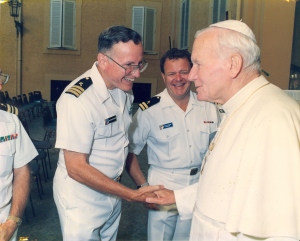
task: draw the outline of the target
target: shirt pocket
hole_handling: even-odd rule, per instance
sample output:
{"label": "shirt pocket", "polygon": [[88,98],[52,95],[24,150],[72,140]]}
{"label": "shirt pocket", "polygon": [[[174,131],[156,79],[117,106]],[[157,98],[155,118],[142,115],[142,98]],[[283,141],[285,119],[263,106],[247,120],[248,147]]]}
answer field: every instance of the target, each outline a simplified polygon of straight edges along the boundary
{"label": "shirt pocket", "polygon": [[0,177],[5,177],[9,175],[12,171],[14,158],[15,150],[15,146],[16,140],[10,140],[8,141],[7,141],[0,143]]}
{"label": "shirt pocket", "polygon": [[110,137],[112,134],[112,124],[107,124],[109,125],[100,125],[96,127],[94,139],[104,139]]}
{"label": "shirt pocket", "polygon": [[170,128],[169,128],[157,131],[154,135],[155,136],[156,148],[160,149],[161,152],[168,156],[170,156],[170,153],[178,148],[179,142],[180,142],[179,137],[180,139],[178,128],[174,127]]}

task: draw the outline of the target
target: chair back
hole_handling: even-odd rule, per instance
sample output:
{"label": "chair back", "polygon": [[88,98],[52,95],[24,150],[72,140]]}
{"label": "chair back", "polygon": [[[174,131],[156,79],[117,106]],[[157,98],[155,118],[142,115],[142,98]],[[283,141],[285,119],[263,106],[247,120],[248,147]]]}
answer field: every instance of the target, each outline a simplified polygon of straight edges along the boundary
{"label": "chair back", "polygon": [[6,104],[6,99],[4,93],[0,91],[0,103]]}
{"label": "chair back", "polygon": [[36,101],[42,101],[43,100],[42,96],[41,91],[33,91],[34,99]]}
{"label": "chair back", "polygon": [[23,94],[23,102],[25,105],[29,104],[26,94]]}
{"label": "chair back", "polygon": [[19,105],[22,106],[24,105],[23,100],[21,95],[17,95],[17,100]]}
{"label": "chair back", "polygon": [[12,102],[14,106],[19,107],[20,106],[18,101],[17,97],[13,96],[15,97],[12,97]]}
{"label": "chair back", "polygon": [[50,106],[43,106],[42,112],[44,125],[46,125],[50,123],[52,119],[52,116],[51,111],[49,107]]}
{"label": "chair back", "polygon": [[32,92],[29,92],[28,94],[29,98],[29,102],[32,103],[34,102],[34,96]]}

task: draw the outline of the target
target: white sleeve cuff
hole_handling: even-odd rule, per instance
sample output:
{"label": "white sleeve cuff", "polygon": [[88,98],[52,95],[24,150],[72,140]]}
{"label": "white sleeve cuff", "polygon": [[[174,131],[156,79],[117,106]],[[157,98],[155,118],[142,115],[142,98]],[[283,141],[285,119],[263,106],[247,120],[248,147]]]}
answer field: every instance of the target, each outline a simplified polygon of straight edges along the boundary
{"label": "white sleeve cuff", "polygon": [[188,186],[182,189],[176,190],[174,190],[174,193],[177,207],[181,220],[191,219],[192,217],[196,199],[198,183],[195,183],[195,184]]}

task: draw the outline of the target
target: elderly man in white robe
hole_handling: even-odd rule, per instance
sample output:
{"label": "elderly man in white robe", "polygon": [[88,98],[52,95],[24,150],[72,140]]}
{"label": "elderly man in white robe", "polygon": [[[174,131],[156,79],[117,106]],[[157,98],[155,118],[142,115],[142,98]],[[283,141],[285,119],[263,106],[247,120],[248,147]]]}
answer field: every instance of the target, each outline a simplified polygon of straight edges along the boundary
{"label": "elderly man in white robe", "polygon": [[261,74],[260,63],[260,51],[253,33],[249,27],[241,21],[229,20],[214,24],[196,33],[192,54],[193,67],[188,77],[190,81],[194,81],[198,99],[221,104],[220,110],[223,114],[222,122],[214,139],[211,143],[202,165],[200,178],[198,183],[183,189],[174,191],[165,189],[156,193],[158,198],[148,198],[146,202],[166,205],[176,203],[182,219],[193,217],[190,240],[207,241],[244,241],[257,240],[280,241],[295,241],[300,239],[300,107],[298,103],[288,96],[280,89],[266,80]]}

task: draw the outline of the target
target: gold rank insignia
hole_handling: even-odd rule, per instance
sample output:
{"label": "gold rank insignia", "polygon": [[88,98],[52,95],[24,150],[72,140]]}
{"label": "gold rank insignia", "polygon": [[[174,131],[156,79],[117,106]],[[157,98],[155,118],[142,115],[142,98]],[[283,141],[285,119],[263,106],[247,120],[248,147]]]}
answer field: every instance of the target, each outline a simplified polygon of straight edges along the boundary
{"label": "gold rank insignia", "polygon": [[155,96],[151,98],[147,101],[140,103],[139,106],[143,112],[146,108],[147,109],[152,106],[160,102],[160,98],[162,97],[159,96]]}
{"label": "gold rank insignia", "polygon": [[81,79],[65,92],[66,93],[74,95],[75,97],[79,97],[88,87],[92,85],[92,79],[90,77],[86,77],[86,78]]}
{"label": "gold rank insignia", "polygon": [[7,104],[0,103],[0,110],[7,111],[5,112],[11,113],[17,115],[18,115],[18,108],[14,106]]}

